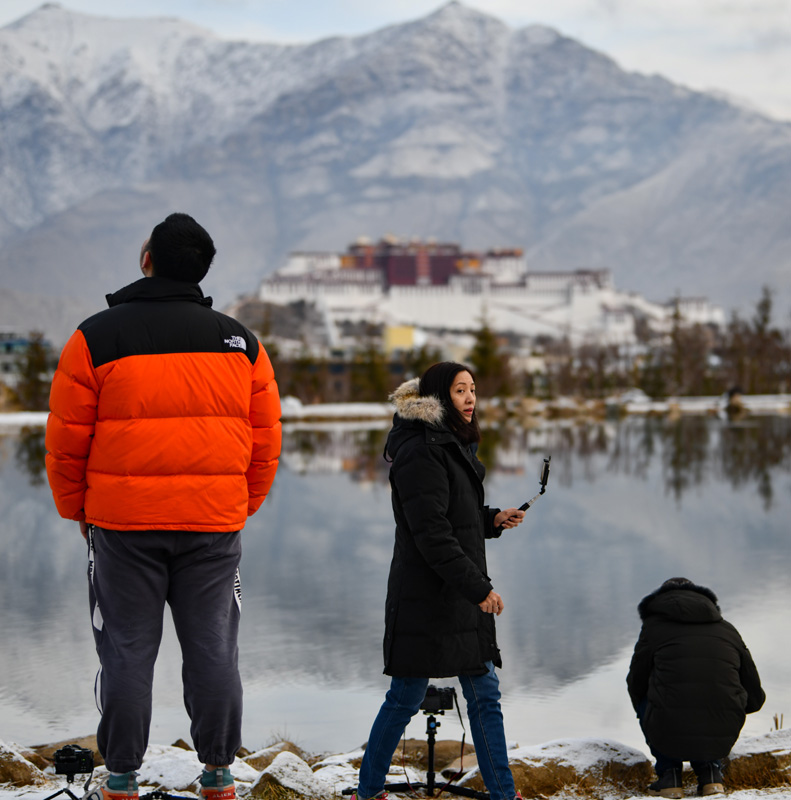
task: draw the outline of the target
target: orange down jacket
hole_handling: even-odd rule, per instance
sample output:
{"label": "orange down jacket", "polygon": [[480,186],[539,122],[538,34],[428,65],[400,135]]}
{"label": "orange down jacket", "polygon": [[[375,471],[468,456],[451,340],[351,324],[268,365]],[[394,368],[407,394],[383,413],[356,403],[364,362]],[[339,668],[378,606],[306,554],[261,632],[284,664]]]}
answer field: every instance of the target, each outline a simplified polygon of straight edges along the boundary
{"label": "orange down jacket", "polygon": [[236,320],[213,310],[197,285],[153,277],[137,281],[107,298],[111,307],[83,322],[64,347],[52,384],[46,439],[48,478],[60,516],[116,530],[174,530],[223,532],[240,530],[265,499],[277,469],[281,440],[279,395],[270,360],[256,337]]}

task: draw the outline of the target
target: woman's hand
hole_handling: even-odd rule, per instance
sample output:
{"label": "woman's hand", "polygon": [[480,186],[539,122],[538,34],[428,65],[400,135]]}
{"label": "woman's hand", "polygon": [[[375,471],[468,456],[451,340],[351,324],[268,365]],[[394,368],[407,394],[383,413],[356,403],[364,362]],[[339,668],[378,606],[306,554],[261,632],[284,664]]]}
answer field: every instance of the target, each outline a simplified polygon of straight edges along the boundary
{"label": "woman's hand", "polygon": [[503,612],[504,606],[503,600],[500,595],[493,590],[491,590],[489,594],[482,602],[478,604],[482,611],[486,613],[492,613],[498,615]]}
{"label": "woman's hand", "polygon": [[494,525],[495,529],[501,527],[507,529],[518,526],[523,520],[525,516],[525,512],[517,508],[509,508],[499,512],[494,519]]}

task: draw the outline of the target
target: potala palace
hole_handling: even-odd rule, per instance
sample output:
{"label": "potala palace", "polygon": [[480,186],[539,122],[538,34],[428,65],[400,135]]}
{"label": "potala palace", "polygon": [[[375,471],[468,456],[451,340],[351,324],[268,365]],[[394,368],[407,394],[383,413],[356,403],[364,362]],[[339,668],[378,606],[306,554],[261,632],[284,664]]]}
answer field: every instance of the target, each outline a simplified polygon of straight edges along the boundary
{"label": "potala palace", "polygon": [[702,298],[676,298],[666,303],[651,302],[639,295],[616,289],[610,270],[600,269],[548,272],[531,271],[521,249],[493,250],[483,253],[464,252],[458,244],[385,238],[375,244],[362,239],[349,246],[345,253],[321,252],[293,252],[285,265],[262,281],[258,299],[271,304],[286,305],[302,301],[313,305],[331,347],[343,347],[342,332],[351,323],[373,323],[382,327],[388,349],[416,347],[434,338],[468,334],[486,322],[496,333],[524,338],[567,338],[575,346],[586,342],[628,345],[637,343],[636,326],[640,320],[657,334],[669,330],[677,306],[686,323],[723,325],[725,312]]}

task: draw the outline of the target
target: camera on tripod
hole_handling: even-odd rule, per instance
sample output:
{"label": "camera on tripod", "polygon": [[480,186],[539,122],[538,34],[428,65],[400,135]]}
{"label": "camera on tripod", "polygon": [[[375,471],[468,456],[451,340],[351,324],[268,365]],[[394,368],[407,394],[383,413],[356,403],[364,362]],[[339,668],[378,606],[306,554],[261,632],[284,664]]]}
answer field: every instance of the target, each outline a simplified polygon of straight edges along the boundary
{"label": "camera on tripod", "polygon": [[87,793],[94,770],[94,755],[91,750],[75,744],[68,744],[54,752],[53,758],[55,774],[66,775],[67,787],[60,790],[49,796],[44,800],[52,800],[62,794],[66,794],[72,800],[79,800],[69,788],[77,774],[88,774],[83,790]]}
{"label": "camera on tripod", "polygon": [[85,774],[92,773],[94,766],[94,759],[93,752],[89,749],[80,747],[74,743],[63,747],[56,751],[53,755],[55,770],[56,774],[66,775],[69,780],[76,774]]}
{"label": "camera on tripod", "polygon": [[454,706],[454,701],[456,696],[455,687],[438,687],[432,684],[427,687],[426,693],[420,709],[427,713],[438,713],[443,714],[445,710],[452,710]]}

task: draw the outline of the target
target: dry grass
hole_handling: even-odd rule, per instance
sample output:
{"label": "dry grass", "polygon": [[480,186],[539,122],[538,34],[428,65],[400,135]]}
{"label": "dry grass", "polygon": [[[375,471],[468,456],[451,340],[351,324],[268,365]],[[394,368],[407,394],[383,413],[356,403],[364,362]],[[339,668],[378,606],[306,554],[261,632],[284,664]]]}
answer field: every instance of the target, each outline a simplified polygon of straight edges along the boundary
{"label": "dry grass", "polygon": [[723,776],[729,789],[744,789],[781,787],[791,785],[791,755],[787,752],[770,752],[738,757],[726,762],[723,771]]}
{"label": "dry grass", "polygon": [[[611,796],[613,791],[621,791],[625,794],[642,793],[645,787],[653,778],[653,772],[648,761],[630,767],[616,762],[607,763],[602,769],[580,774],[569,764],[552,760],[546,760],[539,763],[523,762],[511,762],[511,768],[517,789],[526,797],[548,797],[563,792],[573,792],[575,796],[594,798],[605,796]],[[464,784],[480,791],[486,790],[479,774]]]}
{"label": "dry grass", "polygon": [[259,782],[246,797],[251,798],[256,798],[256,800],[305,800],[304,796],[294,791],[281,786],[273,782]]}

